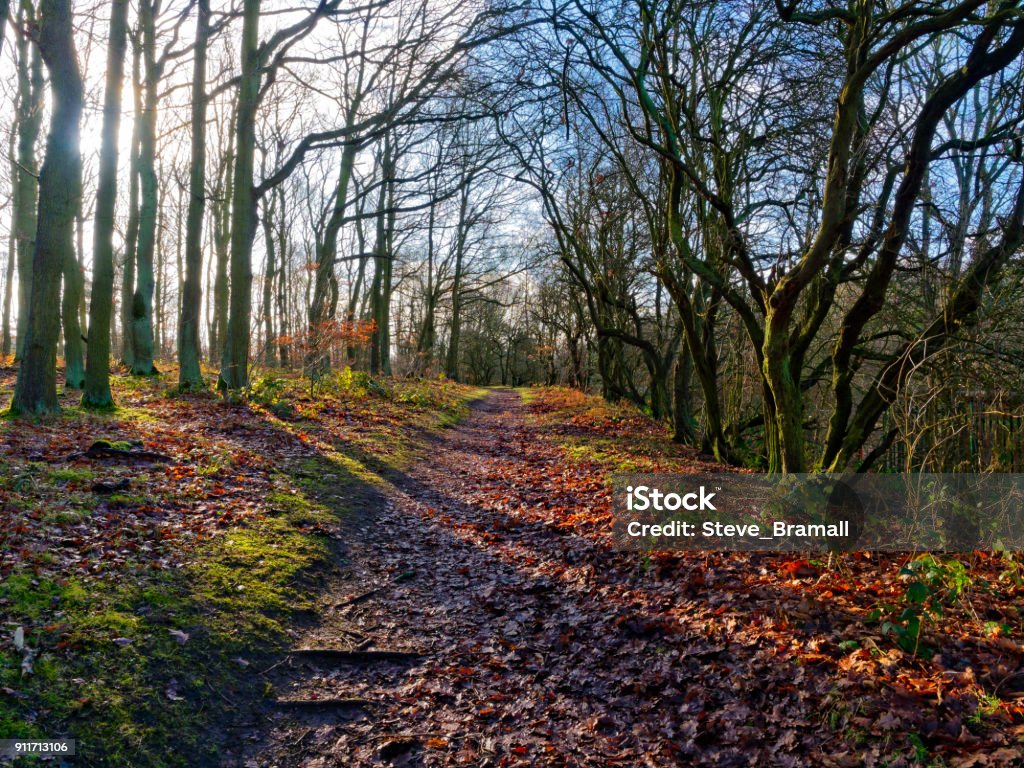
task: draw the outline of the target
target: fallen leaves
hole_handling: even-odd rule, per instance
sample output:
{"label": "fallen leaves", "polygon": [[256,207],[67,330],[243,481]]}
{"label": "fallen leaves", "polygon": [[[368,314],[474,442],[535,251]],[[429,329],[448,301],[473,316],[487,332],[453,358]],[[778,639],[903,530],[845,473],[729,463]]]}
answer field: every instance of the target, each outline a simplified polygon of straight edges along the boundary
{"label": "fallen leaves", "polygon": [[[811,560],[752,554],[651,553],[647,559],[610,550],[608,475],[623,463],[666,471],[703,471],[711,467],[691,451],[669,444],[660,425],[566,390],[545,390],[535,400],[525,421],[510,394],[493,394],[472,419],[432,447],[429,461],[416,465],[353,549],[367,581],[413,566],[422,576],[409,588],[388,583],[346,609],[345,617],[409,647],[434,647],[423,663],[397,681],[368,669],[295,682],[327,691],[375,692],[385,702],[370,722],[334,726],[331,739],[352,766],[373,763],[375,735],[390,730],[458,734],[461,739],[419,743],[426,765],[473,764],[559,766],[880,764],[914,760],[918,747],[906,735],[919,732],[926,751],[948,762],[965,755],[1020,750],[999,718],[971,719],[982,691],[977,680],[947,675],[942,664],[913,658],[873,634],[862,618],[873,601],[896,592],[899,559],[852,555],[830,570]],[[979,647],[968,643],[956,658],[982,660]],[[992,643],[988,653],[1011,653]],[[593,443],[601,451],[578,450]]]}
{"label": "fallen leaves", "polygon": [[[471,419],[431,446],[429,459],[401,472],[380,472],[392,484],[384,503],[367,504],[363,533],[310,523],[307,533],[346,540],[354,577],[327,601],[359,649],[319,655],[352,660],[296,684],[294,702],[320,702],[313,710],[372,700],[374,717],[334,723],[310,740],[308,749],[357,765],[386,762],[432,765],[628,766],[715,765],[877,765],[913,761],[919,747],[949,765],[1008,765],[1021,758],[1021,646],[1019,585],[998,582],[999,559],[980,555],[971,566],[994,587],[965,609],[951,609],[932,629],[937,657],[922,660],[904,653],[862,620],[872,606],[900,594],[900,558],[854,553],[832,563],[745,553],[621,553],[610,549],[610,474],[616,470],[702,472],[715,468],[692,450],[670,444],[662,426],[624,407],[608,406],[572,390],[550,389],[523,410],[512,393],[493,393]],[[8,431],[0,454],[12,481],[1,489],[0,577],[17,572],[47,577],[112,578],[181,567],[195,546],[272,512],[267,501],[276,467],[331,451],[377,458],[408,443],[420,405],[357,399],[297,402],[301,423],[203,398],[168,399],[149,391],[136,402],[155,419],[69,420]],[[166,463],[103,461],[98,477],[95,458],[66,459],[104,436],[167,457]],[[46,606],[32,621],[19,619],[20,643],[27,650],[48,627],[59,628],[58,606]],[[192,650],[194,630],[172,626],[158,631]],[[182,701],[184,688],[173,678],[156,688],[167,701]],[[71,652],[58,631],[54,628],[52,647]],[[110,637],[114,648],[129,649],[131,638]],[[250,662],[234,656],[232,666],[246,668]]]}

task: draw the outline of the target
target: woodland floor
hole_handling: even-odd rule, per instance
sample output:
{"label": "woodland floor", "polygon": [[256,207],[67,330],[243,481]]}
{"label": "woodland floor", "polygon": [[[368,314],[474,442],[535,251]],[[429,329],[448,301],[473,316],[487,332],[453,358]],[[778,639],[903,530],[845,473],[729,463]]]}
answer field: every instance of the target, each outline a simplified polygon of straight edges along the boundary
{"label": "woodland floor", "polygon": [[[159,471],[129,468],[137,498],[101,502],[57,538],[31,537],[43,501],[13,507],[23,529],[3,545],[0,620],[28,631],[34,682],[15,676],[20,655],[9,649],[0,684],[0,738],[28,724],[54,737],[53,723],[108,747],[87,765],[164,765],[218,765],[228,768],[360,766],[747,766],[979,766],[1024,764],[1024,687],[1020,565],[1007,556],[984,554],[937,560],[907,576],[910,557],[846,555],[826,561],[754,554],[629,554],[608,548],[609,474],[618,471],[711,471],[716,467],[668,440],[662,427],[630,410],[562,389],[473,391],[444,385],[357,396],[304,397],[271,381],[259,397],[265,406],[225,406],[206,396],[180,400],[143,390],[121,423],[73,414],[58,424],[6,429],[4,504],[44,490],[24,481],[26,468],[70,478],[60,498],[86,492],[78,485],[122,477],[108,469],[85,476],[73,454],[99,435],[138,440],[169,459]],[[920,579],[935,593],[916,654],[905,651],[877,618],[899,627],[910,579]],[[101,666],[95,682],[81,664],[120,653],[123,679]],[[133,575],[131,593],[111,591],[104,572]],[[183,759],[172,721],[199,734]],[[109,528],[147,533],[111,547]],[[143,689],[142,714],[122,710]],[[115,616],[85,624],[97,605]],[[127,744],[117,757],[108,750],[116,738]],[[46,699],[47,684],[64,698]],[[207,472],[209,454],[223,458]]]}
{"label": "woodland floor", "polygon": [[[862,567],[833,579],[809,563],[744,557],[664,558],[643,568],[636,558],[607,550],[602,534],[607,493],[601,461],[568,460],[552,433],[599,439],[590,420],[553,425],[538,418],[545,405],[524,406],[515,392],[497,391],[478,403],[470,417],[434,441],[428,458],[387,476],[388,487],[347,539],[348,566],[340,586],[325,596],[321,621],[297,642],[303,648],[384,649],[422,654],[410,660],[301,658],[276,669],[275,686],[311,709],[310,717],[279,716],[269,739],[254,746],[251,766],[400,765],[849,765],[930,762],[968,765],[1011,764],[1021,759],[1019,717],[996,718],[972,734],[966,721],[977,714],[977,683],[964,658],[951,669],[911,660],[869,634],[838,593],[857,589]],[[1017,665],[1008,647],[990,661]],[[711,468],[690,456],[690,470]]]}

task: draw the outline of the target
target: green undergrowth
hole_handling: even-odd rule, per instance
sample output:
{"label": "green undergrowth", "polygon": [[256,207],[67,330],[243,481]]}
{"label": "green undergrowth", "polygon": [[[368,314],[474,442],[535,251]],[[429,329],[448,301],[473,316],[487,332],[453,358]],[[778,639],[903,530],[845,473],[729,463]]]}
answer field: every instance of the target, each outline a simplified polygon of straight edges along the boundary
{"label": "green undergrowth", "polygon": [[627,403],[610,404],[599,397],[563,387],[524,387],[515,389],[524,404],[530,406],[530,418],[545,429],[538,431],[543,439],[557,447],[569,462],[593,464],[606,474],[645,473],[664,471],[676,464],[683,465],[687,459],[681,446],[672,442],[667,428]]}
{"label": "green undergrowth", "polygon": [[466,415],[469,401],[487,394],[485,389],[473,389],[446,379],[397,379],[374,376],[346,367],[318,377],[314,381],[291,374],[272,372],[254,379],[246,394],[250,402],[265,409],[275,416],[285,421],[297,421],[313,419],[322,412],[339,407],[354,406],[365,409],[374,405],[393,405],[417,408],[456,420]]}
{"label": "green undergrowth", "polygon": [[[280,422],[282,428],[294,434],[312,433],[333,447],[332,457],[360,476],[359,465],[372,474],[404,469],[420,457],[424,436],[434,430],[452,425],[467,417],[473,402],[487,396],[486,388],[473,388],[443,379],[417,380],[378,378],[346,367],[321,378],[313,385],[306,379],[274,372],[255,380],[248,393],[249,403]],[[372,423],[374,428],[349,428],[350,421],[357,424]]]}
{"label": "green undergrowth", "polygon": [[533,403],[538,398],[538,389],[535,387],[524,386],[515,388],[513,389],[519,396],[522,402],[527,405]]}
{"label": "green undergrowth", "polygon": [[595,464],[611,472],[618,473],[641,473],[649,471],[648,462],[642,457],[635,457],[624,455],[619,450],[619,441],[609,438],[592,438],[564,437],[560,442],[567,458],[577,463],[586,462]]}

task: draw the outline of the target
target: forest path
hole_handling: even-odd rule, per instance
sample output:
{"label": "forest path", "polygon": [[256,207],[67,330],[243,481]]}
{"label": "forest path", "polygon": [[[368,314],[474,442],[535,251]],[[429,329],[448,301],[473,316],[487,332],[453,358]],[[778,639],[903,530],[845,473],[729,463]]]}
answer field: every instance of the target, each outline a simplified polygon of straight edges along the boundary
{"label": "forest path", "polygon": [[[540,434],[516,392],[499,389],[475,404],[470,417],[432,440],[430,454],[406,472],[385,472],[390,487],[361,499],[365,511],[348,536],[344,577],[325,595],[319,624],[296,638],[295,648],[346,649],[350,655],[291,656],[269,675],[281,705],[274,710],[269,731],[253,734],[247,756],[229,764],[263,768],[390,765],[668,766],[682,764],[801,765],[818,746],[811,723],[814,693],[824,693],[828,681],[773,668],[773,643],[742,635],[731,608],[737,574],[720,570],[721,587],[712,595],[693,599],[715,572],[696,562],[690,578],[676,572],[659,582],[637,568],[637,558],[610,551],[584,522],[572,523],[571,513],[606,493],[603,478],[572,462]],[[418,657],[394,659],[375,657],[374,651],[415,653]]]}

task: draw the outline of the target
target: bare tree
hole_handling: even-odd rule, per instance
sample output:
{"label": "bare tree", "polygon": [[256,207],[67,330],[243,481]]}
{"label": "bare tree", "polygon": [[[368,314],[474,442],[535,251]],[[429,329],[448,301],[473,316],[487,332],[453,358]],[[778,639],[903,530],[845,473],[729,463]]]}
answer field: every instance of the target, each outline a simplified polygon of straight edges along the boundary
{"label": "bare tree", "polygon": [[18,414],[45,414],[59,411],[56,387],[56,349],[59,332],[59,298],[61,277],[65,264],[74,259],[74,223],[81,196],[81,158],[79,146],[79,124],[82,110],[83,86],[76,57],[70,0],[43,0],[40,5],[39,50],[50,74],[53,97],[53,107],[44,163],[40,171],[38,221],[22,365],[19,370],[11,411]]}
{"label": "bare tree", "polygon": [[115,213],[117,198],[118,145],[128,21],[128,0],[114,0],[111,9],[104,104],[100,170],[95,211],[93,258],[93,279],[89,320],[88,346],[83,405],[94,408],[108,408],[114,405],[110,387],[111,330],[113,315],[114,250]]}

